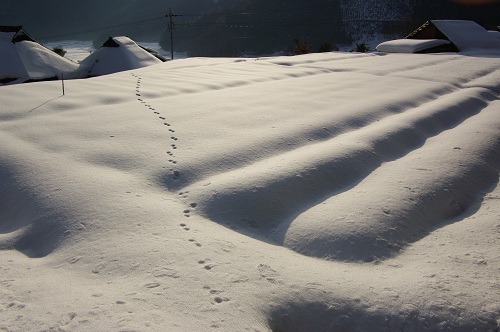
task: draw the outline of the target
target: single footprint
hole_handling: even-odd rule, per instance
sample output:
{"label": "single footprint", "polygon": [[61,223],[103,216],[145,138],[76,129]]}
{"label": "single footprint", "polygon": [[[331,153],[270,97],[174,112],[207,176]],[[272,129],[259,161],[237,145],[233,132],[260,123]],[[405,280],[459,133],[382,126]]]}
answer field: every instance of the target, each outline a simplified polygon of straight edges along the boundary
{"label": "single footprint", "polygon": [[160,284],[156,282],[152,282],[154,283],[148,283],[143,286],[146,288],[150,288],[148,289],[155,288],[156,288],[160,286]]}
{"label": "single footprint", "polygon": [[222,297],[218,296],[214,298],[214,300],[217,304],[221,304],[221,303],[229,301],[230,299],[226,297]]}
{"label": "single footprint", "polygon": [[188,241],[195,244],[197,247],[200,247],[203,246],[194,239],[189,239]]}
{"label": "single footprint", "polygon": [[[190,213],[193,212],[189,209],[185,209],[183,212],[185,217],[189,218],[190,217]],[[197,203],[191,203],[190,206],[191,208],[195,209],[197,207]],[[186,198],[188,197],[183,197]]]}

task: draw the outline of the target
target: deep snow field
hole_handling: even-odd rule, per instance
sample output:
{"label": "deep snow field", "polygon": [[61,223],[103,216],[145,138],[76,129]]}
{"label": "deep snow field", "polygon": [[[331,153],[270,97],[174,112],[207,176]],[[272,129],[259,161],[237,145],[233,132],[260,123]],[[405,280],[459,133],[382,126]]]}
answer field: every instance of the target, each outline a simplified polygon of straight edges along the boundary
{"label": "deep snow field", "polygon": [[92,79],[65,81],[65,96],[58,81],[0,87],[0,331],[494,331],[498,331],[500,322],[500,189],[498,185],[500,165],[500,54],[383,54],[329,53],[252,59],[190,58]]}

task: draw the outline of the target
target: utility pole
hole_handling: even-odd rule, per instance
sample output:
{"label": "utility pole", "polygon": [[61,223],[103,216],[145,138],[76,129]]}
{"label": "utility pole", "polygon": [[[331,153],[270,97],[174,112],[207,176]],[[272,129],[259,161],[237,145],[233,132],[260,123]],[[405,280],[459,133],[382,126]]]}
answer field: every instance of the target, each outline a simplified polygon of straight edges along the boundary
{"label": "utility pole", "polygon": [[171,8],[171,6],[169,12],[169,13],[165,16],[170,18],[169,19],[168,29],[170,32],[171,50],[171,60],[175,59],[174,58],[174,54],[173,37],[173,31],[175,28],[175,24],[173,21],[173,17],[181,16],[182,15],[173,14]]}

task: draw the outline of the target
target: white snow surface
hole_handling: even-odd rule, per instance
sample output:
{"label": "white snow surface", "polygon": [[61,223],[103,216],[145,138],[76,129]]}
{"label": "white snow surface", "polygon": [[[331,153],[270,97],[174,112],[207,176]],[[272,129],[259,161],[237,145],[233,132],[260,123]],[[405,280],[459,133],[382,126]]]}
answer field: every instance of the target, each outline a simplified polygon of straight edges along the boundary
{"label": "white snow surface", "polygon": [[500,163],[500,55],[477,53],[464,54],[387,54],[329,53],[254,59],[188,58],[85,80],[66,81],[66,94],[62,96],[59,81],[0,87],[0,330],[17,331],[498,331],[500,318],[500,190],[498,186]]}

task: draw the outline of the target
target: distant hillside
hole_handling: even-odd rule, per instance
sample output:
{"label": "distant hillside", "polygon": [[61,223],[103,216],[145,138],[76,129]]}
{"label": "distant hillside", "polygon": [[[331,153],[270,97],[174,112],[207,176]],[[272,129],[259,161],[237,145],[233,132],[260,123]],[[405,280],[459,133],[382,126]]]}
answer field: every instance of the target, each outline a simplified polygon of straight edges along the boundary
{"label": "distant hillside", "polygon": [[196,56],[212,56],[221,54],[233,56],[244,54],[266,54],[280,52],[285,52],[293,47],[295,39],[306,42],[312,47],[311,51],[317,51],[320,46],[326,43],[339,42],[349,42],[343,31],[340,5],[339,1],[317,1],[313,3],[302,0],[272,1],[263,0],[245,0],[237,4],[229,7],[220,14],[216,15],[203,15],[191,24],[199,28],[191,36],[187,49],[189,55]]}
{"label": "distant hillside", "polygon": [[[304,0],[271,1],[263,0],[244,0],[225,6],[218,14],[208,13],[187,21],[179,17],[177,21],[186,23],[179,26],[175,33],[176,49],[186,50],[190,56],[236,56],[244,54],[260,54],[287,53],[292,51],[296,39],[307,44],[312,53],[322,49],[348,49],[355,43],[366,42],[404,37],[426,21],[432,19],[462,19],[473,20],[485,26],[495,26],[499,24],[500,3],[477,6],[459,4],[452,1],[416,0],[317,0],[313,2]],[[165,34],[162,39],[163,48],[169,49],[170,36]]]}
{"label": "distant hillside", "polygon": [[499,25],[500,2],[477,6],[459,4],[451,0],[317,0],[313,2],[306,0],[144,0],[88,0],[84,2],[71,0],[52,0],[48,2],[36,0],[3,0],[0,15],[0,25],[23,25],[33,37],[42,41],[50,40],[79,39],[94,40],[98,46],[109,36],[126,35],[138,41],[160,41],[164,49],[170,50],[170,34],[167,30],[168,19],[166,15],[171,7],[173,12],[182,16],[175,17],[174,47],[176,51],[185,51],[191,56],[236,56],[244,54],[267,54],[292,52],[297,38],[302,44],[306,43],[310,51],[343,49],[358,42],[370,42],[378,38],[387,39],[402,37],[429,19],[464,19],[473,20],[485,26]]}

